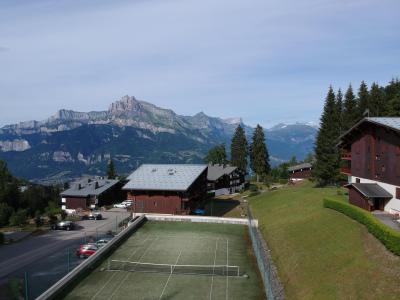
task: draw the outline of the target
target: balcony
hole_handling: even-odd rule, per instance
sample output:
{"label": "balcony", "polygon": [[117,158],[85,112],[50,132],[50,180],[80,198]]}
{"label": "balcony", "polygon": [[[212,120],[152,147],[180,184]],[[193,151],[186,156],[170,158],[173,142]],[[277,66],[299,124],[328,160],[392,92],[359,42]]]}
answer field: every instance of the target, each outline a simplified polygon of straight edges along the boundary
{"label": "balcony", "polygon": [[351,168],[346,166],[344,166],[340,168],[340,172],[347,175],[351,175]]}
{"label": "balcony", "polygon": [[341,159],[344,160],[351,160],[351,152],[343,151],[341,154]]}

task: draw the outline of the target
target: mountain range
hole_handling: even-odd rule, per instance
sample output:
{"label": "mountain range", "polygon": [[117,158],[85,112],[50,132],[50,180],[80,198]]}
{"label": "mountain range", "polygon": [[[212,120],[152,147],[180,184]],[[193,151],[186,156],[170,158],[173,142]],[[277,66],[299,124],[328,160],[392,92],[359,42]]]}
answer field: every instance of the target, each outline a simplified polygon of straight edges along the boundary
{"label": "mountain range", "polygon": [[[111,104],[107,111],[79,112],[62,109],[46,120],[22,122],[0,128],[0,158],[6,161],[10,169],[15,175],[34,181],[45,183],[62,182],[85,174],[103,175],[110,157],[114,160],[118,173],[123,174],[129,173],[142,163],[200,163],[209,149],[216,144],[225,143],[228,147],[235,128],[240,124],[244,127],[249,139],[253,129],[243,123],[240,118],[223,119],[208,116],[201,112],[193,116],[182,116],[169,109],[160,108],[148,102],[138,100],[134,97],[126,96]],[[265,131],[267,144],[273,165],[286,160],[295,155],[299,160],[312,151],[317,130],[314,126],[298,123],[289,125],[279,124]]]}

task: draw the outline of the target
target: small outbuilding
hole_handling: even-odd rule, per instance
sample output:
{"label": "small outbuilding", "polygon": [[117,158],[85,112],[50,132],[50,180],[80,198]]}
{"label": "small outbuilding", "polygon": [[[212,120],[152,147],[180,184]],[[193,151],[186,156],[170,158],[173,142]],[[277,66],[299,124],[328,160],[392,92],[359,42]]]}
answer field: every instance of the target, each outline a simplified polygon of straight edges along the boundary
{"label": "small outbuilding", "polygon": [[293,181],[304,180],[302,179],[310,178],[312,174],[312,164],[308,163],[303,163],[301,164],[289,167],[288,169],[289,175],[290,180]]}
{"label": "small outbuilding", "polygon": [[122,185],[119,180],[106,179],[102,177],[91,177],[89,178],[84,178],[72,183],[70,188],[60,193],[63,210],[73,210],[80,209],[84,210],[97,208],[101,206],[108,205],[119,201],[123,198],[121,190]]}
{"label": "small outbuilding", "polygon": [[207,190],[207,165],[179,164],[143,164],[128,177],[129,182],[122,188],[127,192],[127,198],[134,201],[132,208],[135,212],[148,213],[177,214],[184,215],[189,214],[197,208],[203,206],[206,198]]}
{"label": "small outbuilding", "polygon": [[209,165],[207,175],[207,185],[208,193],[211,193],[217,196],[230,194],[238,192],[244,188],[245,176],[244,172],[241,172],[236,166],[222,165]]}

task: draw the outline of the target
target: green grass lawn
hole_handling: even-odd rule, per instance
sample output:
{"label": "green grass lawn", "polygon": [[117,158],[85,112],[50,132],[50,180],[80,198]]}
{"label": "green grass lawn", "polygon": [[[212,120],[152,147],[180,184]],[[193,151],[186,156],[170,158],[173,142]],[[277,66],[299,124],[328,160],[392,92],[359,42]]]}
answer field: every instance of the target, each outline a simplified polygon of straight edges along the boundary
{"label": "green grass lawn", "polygon": [[400,258],[388,252],[380,242],[367,232],[364,226],[338,212],[322,207],[323,196],[332,196],[336,198],[345,200],[345,195],[338,195],[338,188],[314,188],[312,183],[307,182],[303,184],[269,192],[250,198],[250,203],[255,217],[259,219],[261,230],[270,248],[288,299],[400,299]]}

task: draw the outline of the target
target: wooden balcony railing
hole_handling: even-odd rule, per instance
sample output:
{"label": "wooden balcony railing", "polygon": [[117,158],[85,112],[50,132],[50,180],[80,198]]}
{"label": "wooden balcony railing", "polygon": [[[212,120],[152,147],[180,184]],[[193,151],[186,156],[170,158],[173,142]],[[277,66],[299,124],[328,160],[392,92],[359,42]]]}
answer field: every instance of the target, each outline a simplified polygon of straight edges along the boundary
{"label": "wooden balcony railing", "polygon": [[344,160],[351,160],[351,152],[342,152],[341,155],[341,159]]}
{"label": "wooden balcony railing", "polygon": [[351,175],[351,168],[347,167],[341,167],[340,170],[341,173]]}

